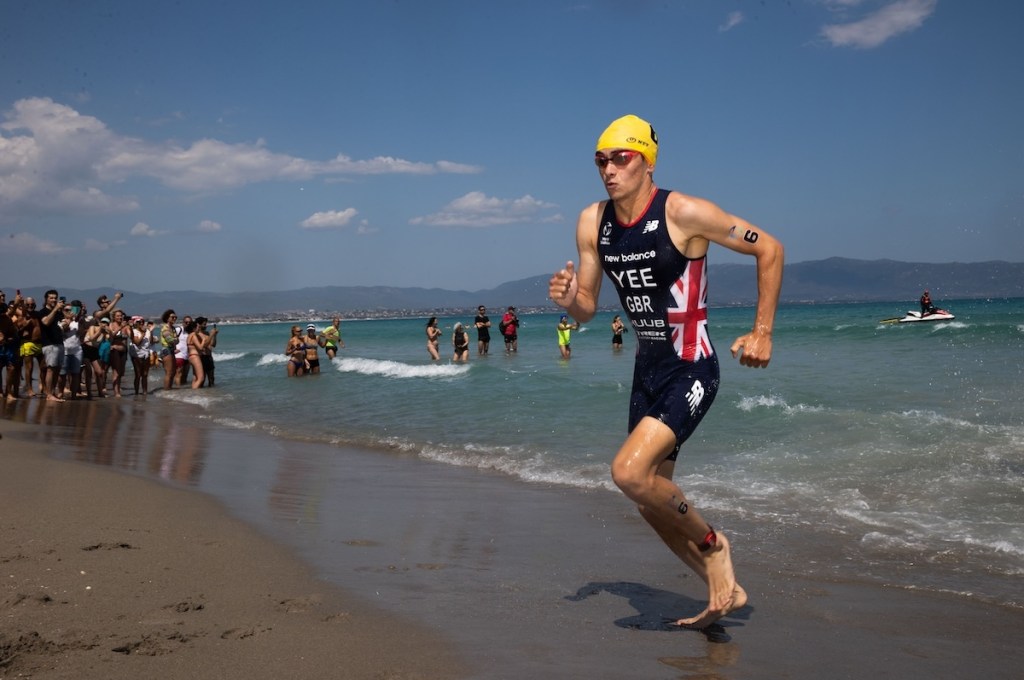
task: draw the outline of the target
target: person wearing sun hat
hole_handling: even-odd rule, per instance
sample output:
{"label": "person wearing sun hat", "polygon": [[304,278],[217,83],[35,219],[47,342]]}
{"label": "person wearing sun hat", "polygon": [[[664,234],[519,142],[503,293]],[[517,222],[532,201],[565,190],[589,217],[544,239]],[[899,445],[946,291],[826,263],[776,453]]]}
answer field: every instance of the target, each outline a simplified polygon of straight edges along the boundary
{"label": "person wearing sun hat", "polygon": [[570,261],[549,280],[549,296],[573,318],[585,323],[595,315],[603,273],[612,281],[634,329],[637,344],[627,437],[612,462],[612,480],[638,508],[641,515],[673,553],[707,584],[709,605],[701,614],[677,620],[677,625],[702,629],[746,604],[747,596],[735,577],[728,539],[705,520],[671,479],[681,445],[690,437],[714,400],[719,384],[719,364],[707,330],[707,253],[712,242],[756,259],[758,299],[752,331],[736,339],[730,350],[743,366],[766,367],[772,355],[772,330],[782,279],[783,247],[771,234],[703,199],[655,187],[653,176],[659,152],[659,137],[650,123],[632,114],[614,120],[597,139],[594,161],[609,200],[592,203],[579,216],[576,229],[579,266]]}
{"label": "person wearing sun hat", "polygon": [[318,374],[320,371],[320,366],[318,348],[324,345],[324,339],[317,336],[317,329],[315,324],[309,323],[306,328],[306,335],[303,339],[305,349],[306,371],[307,374]]}

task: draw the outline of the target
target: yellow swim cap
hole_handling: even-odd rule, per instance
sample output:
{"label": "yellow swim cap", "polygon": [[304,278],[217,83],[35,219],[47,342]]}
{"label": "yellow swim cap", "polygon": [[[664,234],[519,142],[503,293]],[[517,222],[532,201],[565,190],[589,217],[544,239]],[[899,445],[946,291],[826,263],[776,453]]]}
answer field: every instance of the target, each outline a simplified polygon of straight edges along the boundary
{"label": "yellow swim cap", "polygon": [[614,120],[601,135],[597,142],[596,150],[615,148],[635,150],[641,153],[652,167],[656,164],[658,148],[658,140],[656,132],[648,122],[634,115],[630,114]]}

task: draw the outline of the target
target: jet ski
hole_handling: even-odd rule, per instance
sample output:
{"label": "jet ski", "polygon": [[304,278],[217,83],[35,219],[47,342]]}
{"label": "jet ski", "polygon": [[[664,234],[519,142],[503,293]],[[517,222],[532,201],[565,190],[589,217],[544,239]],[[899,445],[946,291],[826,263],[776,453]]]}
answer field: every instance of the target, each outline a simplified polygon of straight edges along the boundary
{"label": "jet ski", "polygon": [[935,309],[934,311],[924,314],[918,311],[908,311],[905,317],[895,317],[881,320],[880,323],[886,324],[897,323],[929,322],[936,321],[945,321],[955,319],[955,317],[951,312],[941,309]]}

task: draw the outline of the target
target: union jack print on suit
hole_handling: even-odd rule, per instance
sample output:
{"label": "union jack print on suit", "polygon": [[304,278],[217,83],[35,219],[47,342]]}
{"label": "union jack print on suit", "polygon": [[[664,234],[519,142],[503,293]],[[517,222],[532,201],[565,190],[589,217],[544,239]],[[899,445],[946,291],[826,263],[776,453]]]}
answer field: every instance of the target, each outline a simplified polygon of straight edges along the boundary
{"label": "union jack print on suit", "polygon": [[706,258],[689,261],[683,273],[671,286],[671,294],[677,306],[668,308],[668,320],[671,330],[673,345],[677,355],[683,360],[693,362],[711,356],[714,351],[707,332],[707,291]]}

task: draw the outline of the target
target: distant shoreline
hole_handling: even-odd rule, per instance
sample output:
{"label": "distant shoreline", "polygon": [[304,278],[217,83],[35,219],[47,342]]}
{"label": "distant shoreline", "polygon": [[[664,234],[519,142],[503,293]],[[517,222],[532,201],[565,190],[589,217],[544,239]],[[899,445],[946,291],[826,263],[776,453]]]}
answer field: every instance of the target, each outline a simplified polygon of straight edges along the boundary
{"label": "distant shoreline", "polygon": [[[405,318],[424,316],[466,315],[484,304],[492,315],[514,304],[522,315],[558,310],[547,296],[547,273],[476,291],[448,290],[438,288],[375,286],[329,286],[280,291],[221,293],[194,291],[170,291],[139,293],[128,290],[119,307],[130,313],[154,318],[170,307],[181,313],[202,314],[212,320],[244,320],[263,323],[303,320],[311,317],[357,319]],[[916,305],[920,294],[927,288],[938,303],[948,305],[958,300],[1024,298],[1024,263],[996,262],[966,263],[913,263],[884,260],[867,261],[833,257],[826,260],[786,264],[780,304],[828,304],[895,303]],[[709,265],[709,297],[712,308],[754,306],[757,296],[755,264],[713,263]],[[91,309],[98,296],[115,293],[116,287],[83,289],[48,285],[35,287],[21,285],[22,293],[39,299],[51,286],[69,299],[80,299]],[[613,286],[605,281],[598,302],[598,310],[619,310],[618,298]],[[1,287],[12,300],[16,285],[5,282]]]}
{"label": "distant shoreline", "polygon": [[[248,315],[211,317],[211,321],[227,324],[298,323],[328,323],[336,315],[346,322],[383,320],[398,320],[436,316],[443,319],[476,315],[476,308],[455,309],[446,308],[442,309],[404,310],[397,312],[393,310],[358,310],[342,312],[329,312],[317,311],[313,314],[293,315],[274,313],[263,315]],[[890,300],[881,299],[877,300],[824,300],[793,301],[781,303],[779,307],[870,305],[885,304],[915,308],[918,304],[917,300],[900,299]],[[1024,296],[982,296],[944,299],[943,304],[952,308],[959,302],[982,300],[1004,300],[1024,299]],[[517,315],[524,316],[559,313],[561,308],[517,306]],[[708,309],[731,309],[754,308],[752,302],[731,304],[710,304]],[[622,313],[622,308],[618,306],[600,306],[597,313]]]}

